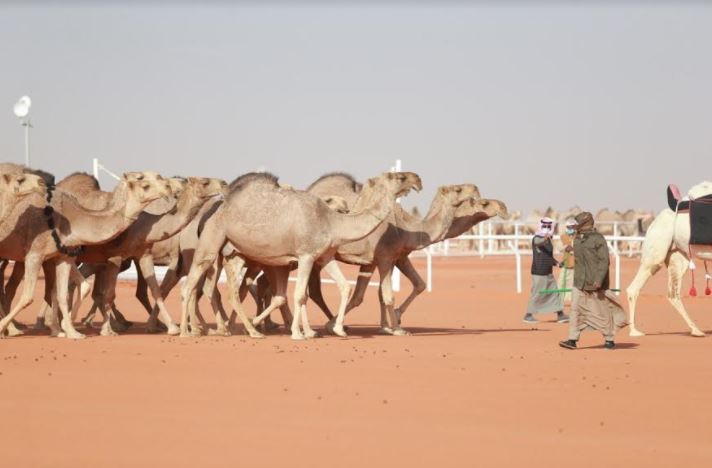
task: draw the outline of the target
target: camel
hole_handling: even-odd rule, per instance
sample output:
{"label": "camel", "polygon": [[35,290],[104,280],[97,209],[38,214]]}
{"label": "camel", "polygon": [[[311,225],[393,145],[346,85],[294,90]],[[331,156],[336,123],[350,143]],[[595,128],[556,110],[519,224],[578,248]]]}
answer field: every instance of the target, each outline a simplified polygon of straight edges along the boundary
{"label": "camel", "polygon": [[[505,219],[509,217],[506,205],[502,201],[494,199],[472,198],[457,207],[454,218],[448,230],[443,239],[455,238],[471,230],[474,226],[495,216]],[[411,293],[406,299],[396,310],[396,315],[399,321],[415,298],[425,290],[426,284],[422,279],[406,254],[400,257],[396,265],[410,281],[413,286]]]}
{"label": "camel", "polygon": [[61,326],[67,337],[83,339],[84,335],[74,329],[68,309],[67,297],[69,276],[76,254],[80,252],[82,246],[105,242],[117,236],[131,224],[142,210],[153,200],[170,194],[165,181],[149,181],[133,182],[122,180],[114,191],[110,206],[103,210],[86,209],[75,197],[60,189],[47,193],[47,197],[52,196],[50,203],[37,195],[25,197],[6,217],[0,228],[0,257],[24,263],[24,282],[21,296],[8,315],[0,321],[0,335],[4,333],[11,321],[25,308],[32,303],[40,268],[44,268],[46,281],[45,301],[49,303],[48,292],[56,282],[58,304],[63,316]]}
{"label": "camel", "polygon": [[[78,258],[83,263],[96,264],[93,269],[98,277],[95,282],[93,298],[106,319],[101,330],[102,336],[116,335],[111,326],[112,305],[114,301],[116,283],[123,259],[135,259],[152,294],[170,335],[178,334],[179,330],[173,321],[165,306],[155,275],[151,246],[155,242],[160,242],[172,237],[183,229],[196,215],[205,202],[211,198],[223,194],[226,185],[223,181],[216,179],[190,177],[182,183],[172,184],[181,192],[172,210],[162,214],[151,214],[145,211],[141,213],[133,224],[119,236],[104,244],[99,244],[87,247]],[[152,317],[148,324],[148,332],[159,332],[156,318]]]}
{"label": "camel", "polygon": [[[479,192],[476,186],[470,184],[443,186],[438,189],[425,218],[416,218],[397,205],[386,222],[363,240],[342,246],[337,250],[336,259],[342,262],[361,266],[355,290],[345,309],[346,313],[359,305],[362,301],[371,276],[378,267],[380,278],[381,322],[381,332],[400,336],[408,333],[401,327],[395,310],[391,279],[393,269],[403,257],[401,264],[410,271],[407,255],[411,252],[443,239],[453,221],[457,207],[465,201],[474,197],[479,198]],[[316,181],[309,187],[308,191],[315,194],[334,193],[344,197],[347,201],[358,193],[360,184],[347,174],[337,173],[326,175]],[[318,269],[310,277],[309,288],[311,297],[329,317],[330,313],[321,295]],[[330,319],[327,329],[333,329],[334,319]],[[387,323],[387,317],[391,317],[391,328]]]}
{"label": "camel", "polygon": [[[160,286],[160,292],[165,299],[180,278],[188,274],[199,238],[198,231],[204,223],[208,217],[212,215],[217,207],[211,203],[207,203],[191,223],[177,235],[163,241],[153,243],[150,250],[156,264],[164,265],[168,267],[165,277]],[[227,336],[231,334],[226,322],[227,316],[223,310],[220,292],[215,286],[221,270],[222,265],[216,265],[214,275],[206,274],[211,280],[206,282],[202,289],[205,295],[210,298],[211,304],[216,316],[217,329],[208,330],[211,335],[218,335]],[[136,289],[136,297],[155,321],[159,309],[151,305],[147,292],[147,285],[140,268],[137,268],[138,278]],[[348,212],[348,205],[343,198],[336,196],[327,196],[322,199],[331,209],[344,214]],[[197,317],[203,322],[201,314],[196,310]],[[241,301],[247,289],[243,288],[241,294]],[[242,270],[241,265],[237,271]],[[253,295],[258,300],[252,289]],[[283,188],[286,184],[280,184]]]}
{"label": "camel", "polygon": [[[22,198],[34,193],[45,198],[47,187],[44,179],[34,174],[29,174],[21,173],[0,173],[0,223],[4,223],[5,218]],[[4,316],[6,311],[6,306],[0,302],[0,317]],[[4,272],[7,262],[3,261],[0,279],[4,280]],[[2,291],[2,302],[5,302],[5,296],[4,287],[0,287]],[[18,330],[11,325],[13,333]]]}
{"label": "camel", "polygon": [[[690,236],[690,217],[689,212],[676,212],[667,207],[657,215],[646,233],[642,248],[640,267],[627,290],[630,315],[630,336],[639,337],[645,335],[636,327],[635,320],[637,299],[641,290],[647,282],[664,264],[667,268],[668,274],[668,287],[667,298],[675,310],[679,313],[690,329],[692,336],[701,337],[705,335],[690,318],[683,304],[681,294],[683,276],[690,266],[690,252],[694,258],[703,261],[712,261],[712,248],[708,246],[695,246],[691,249],[689,244]],[[685,200],[696,199],[712,194],[712,182],[703,182],[690,189]]]}
{"label": "camel", "polygon": [[[313,265],[329,263],[340,246],[366,237],[381,225],[394,208],[395,197],[406,195],[412,187],[422,187],[419,177],[413,173],[387,173],[370,180],[362,192],[370,196],[360,196],[349,215],[332,211],[318,196],[308,192],[280,188],[274,175],[262,173],[249,173],[238,178],[231,185],[231,190],[225,201],[207,221],[196,250],[195,257],[182,292],[183,303],[181,325],[181,336],[188,336],[188,310],[193,311],[198,281],[216,260],[225,243],[229,241],[243,258],[271,268],[276,280],[273,284],[275,297],[284,297],[290,264],[297,262],[297,281],[294,293],[295,314],[291,324],[291,338],[297,340],[317,336],[309,324],[306,313],[306,287]],[[238,295],[234,291],[236,276],[232,261],[226,261],[225,265],[232,304],[251,336],[259,335],[242,310]],[[343,310],[336,324],[343,329]]]}
{"label": "camel", "polygon": [[[94,176],[84,172],[74,172],[57,183],[56,188],[70,194],[76,198],[83,207],[94,210],[105,210],[111,208],[112,204],[120,200],[113,197],[115,193],[102,191],[97,180]],[[70,274],[73,284],[80,284],[78,299],[73,302],[71,315],[73,320],[83,300],[91,290],[91,284],[79,271],[73,261]],[[24,266],[23,262],[17,262],[7,285],[7,300],[11,301],[24,273]],[[46,322],[49,318],[51,313],[57,314],[57,303],[51,305],[44,301],[38,312],[35,330],[42,330],[47,329]],[[125,172],[122,180],[135,182],[164,180],[157,172],[145,171],[147,172]],[[146,209],[153,207],[157,204],[166,204],[167,197],[152,201]],[[168,178],[168,183],[171,190],[177,186]],[[54,177],[51,175],[51,185],[54,186]],[[15,166],[16,170],[24,168],[21,166]],[[53,334],[58,333],[54,329]]]}

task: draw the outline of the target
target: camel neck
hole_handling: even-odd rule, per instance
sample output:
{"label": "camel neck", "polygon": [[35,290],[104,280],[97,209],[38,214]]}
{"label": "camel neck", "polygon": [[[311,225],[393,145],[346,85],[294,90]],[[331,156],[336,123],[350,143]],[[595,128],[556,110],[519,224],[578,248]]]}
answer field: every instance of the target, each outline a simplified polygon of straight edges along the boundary
{"label": "camel neck", "polygon": [[117,205],[113,208],[101,210],[93,210],[85,208],[71,195],[62,191],[55,191],[51,206],[54,210],[55,225],[63,245],[68,247],[103,243],[116,237],[135,221],[138,214],[127,209],[128,203],[124,200],[123,206]]}
{"label": "camel neck", "polygon": [[484,212],[478,212],[471,215],[455,217],[448,231],[444,237],[444,239],[448,239],[457,237],[471,230],[476,225],[491,218]]}
{"label": "camel neck", "polygon": [[157,242],[171,237],[176,234],[191,222],[207,199],[198,197],[196,192],[194,186],[189,184],[179,197],[173,210],[166,214],[160,215],[160,219],[153,225],[146,239],[147,242]]}
{"label": "camel neck", "polygon": [[397,227],[407,232],[408,242],[408,247],[413,250],[417,250],[438,241],[442,240],[450,226],[454,218],[456,207],[452,206],[443,196],[438,193],[434,198],[428,211],[425,217],[420,219],[412,215],[408,215],[405,211],[399,208],[396,212]]}

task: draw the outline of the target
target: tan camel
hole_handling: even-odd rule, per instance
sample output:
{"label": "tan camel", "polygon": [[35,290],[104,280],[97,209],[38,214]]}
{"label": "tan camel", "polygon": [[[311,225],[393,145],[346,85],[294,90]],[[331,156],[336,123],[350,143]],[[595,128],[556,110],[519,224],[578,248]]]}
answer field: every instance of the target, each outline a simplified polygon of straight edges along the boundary
{"label": "tan camel", "polygon": [[[397,205],[386,222],[363,240],[342,246],[337,250],[336,259],[342,262],[361,266],[355,290],[345,309],[346,313],[361,303],[373,271],[378,267],[380,276],[381,328],[384,333],[399,335],[408,333],[400,327],[394,307],[394,298],[392,288],[392,274],[393,268],[401,257],[406,257],[411,252],[443,239],[453,221],[457,207],[465,201],[474,197],[479,199],[479,192],[476,186],[469,184],[440,187],[437,192],[425,217],[421,219],[413,216]],[[324,175],[309,187],[309,192],[319,195],[328,192],[341,196],[348,201],[358,193],[359,183],[346,174],[337,173]],[[329,315],[328,308],[324,302],[320,292],[321,285],[317,270],[310,277],[310,297]],[[331,319],[326,329],[333,329],[333,319]],[[387,317],[392,317],[390,328],[387,323]]]}
{"label": "tan camel", "polygon": [[[123,259],[136,259],[142,275],[147,283],[168,329],[168,334],[178,334],[179,330],[173,321],[165,306],[155,275],[151,246],[155,242],[164,241],[181,231],[196,215],[205,202],[211,198],[224,193],[227,184],[217,179],[190,177],[184,184],[177,184],[181,193],[172,211],[162,214],[150,214],[144,211],[130,227],[120,235],[107,243],[87,247],[78,258],[82,263],[95,264],[96,277],[93,299],[106,318],[101,332],[104,336],[116,334],[111,327],[112,305],[114,301],[116,283]],[[158,332],[157,320],[149,320],[148,327],[149,332]]]}
{"label": "tan camel", "polygon": [[58,304],[63,316],[62,328],[69,338],[81,338],[85,336],[74,329],[68,309],[68,282],[75,255],[81,246],[105,242],[115,237],[125,230],[151,201],[170,194],[166,182],[135,182],[121,181],[115,190],[110,207],[103,210],[91,210],[84,207],[75,197],[59,189],[53,191],[50,205],[38,195],[28,196],[16,205],[6,219],[5,229],[0,229],[0,257],[24,263],[24,284],[21,296],[8,315],[0,321],[0,335],[19,312],[32,303],[40,267],[44,268],[46,281],[45,296],[47,303],[47,290],[56,283]]}
{"label": "tan camel", "polygon": [[[45,198],[47,187],[43,178],[33,174],[18,173],[12,174],[4,173],[0,175],[0,223],[3,227],[2,231],[5,232],[4,225],[6,223],[7,217],[14,207],[22,198],[32,194],[36,194]],[[6,304],[0,304],[0,317],[4,317],[7,309]],[[20,331],[11,323],[11,334],[15,334]],[[3,274],[0,278],[4,282],[4,268],[8,263],[3,261]],[[3,289],[3,300],[5,302],[4,286]]]}
{"label": "tan camel", "polygon": [[[92,175],[82,172],[74,172],[63,179],[55,186],[60,190],[68,193],[75,197],[83,207],[93,210],[104,210],[117,207],[111,205],[122,201],[112,192],[101,191],[98,181]],[[72,282],[81,284],[77,300],[72,303],[72,318],[76,315],[83,299],[91,291],[91,285],[80,273],[74,263],[70,272]],[[7,285],[7,296],[12,299],[24,273],[24,264],[17,262]],[[123,176],[123,180],[135,182],[164,180],[157,172],[145,171],[147,172],[126,172]],[[44,301],[38,312],[35,329],[42,330],[47,328],[45,324],[51,313],[57,313],[57,305],[54,303],[54,309],[50,310],[50,305]],[[161,203],[166,204],[165,197],[150,203],[147,209]],[[11,165],[15,166],[15,170],[27,169],[21,166]],[[52,179],[51,185],[54,185],[54,177],[50,175]],[[171,179],[168,186],[173,187]]]}
{"label": "tan camel", "polygon": [[[181,336],[188,336],[187,323],[188,310],[193,311],[197,284],[208,268],[212,266],[225,243],[229,241],[244,258],[271,268],[275,272],[274,297],[284,296],[290,263],[297,261],[297,280],[294,296],[295,311],[291,326],[292,339],[302,339],[315,336],[306,316],[306,286],[314,263],[325,265],[331,261],[339,246],[364,238],[380,226],[394,208],[394,197],[405,195],[412,188],[421,186],[419,177],[412,173],[387,173],[378,178],[370,179],[367,186],[375,193],[368,197],[361,197],[354,206],[350,215],[333,212],[319,197],[307,192],[281,189],[272,175],[255,173],[242,176],[231,184],[231,191],[225,202],[207,222],[199,242],[194,261],[182,292],[183,310],[181,325]],[[229,261],[225,265],[232,304],[251,335],[258,333],[242,311],[238,295],[234,292],[236,273]],[[343,314],[337,322],[343,324]]]}
{"label": "tan camel", "polygon": [[[471,230],[474,226],[495,216],[498,216],[503,219],[508,219],[508,212],[506,206],[502,201],[493,199],[479,199],[471,198],[456,208],[455,217],[443,239],[455,238]],[[399,321],[413,300],[426,289],[426,285],[409,259],[408,255],[402,255],[395,264],[410,281],[413,286],[411,293],[401,305],[396,310],[396,315]]]}
{"label": "tan camel", "polygon": [[[690,329],[692,336],[703,337],[704,333],[692,320],[689,316],[682,301],[681,289],[684,275],[690,266],[690,251],[695,259],[703,261],[712,261],[712,246],[695,246],[690,250],[690,217],[689,212],[676,212],[668,207],[659,213],[648,229],[643,243],[639,270],[627,289],[630,317],[630,336],[638,337],[645,335],[635,325],[637,299],[641,290],[652,276],[659,271],[664,264],[667,268],[668,276],[667,298],[675,310],[679,313]],[[685,200],[700,198],[712,194],[712,182],[703,182],[691,188]]]}

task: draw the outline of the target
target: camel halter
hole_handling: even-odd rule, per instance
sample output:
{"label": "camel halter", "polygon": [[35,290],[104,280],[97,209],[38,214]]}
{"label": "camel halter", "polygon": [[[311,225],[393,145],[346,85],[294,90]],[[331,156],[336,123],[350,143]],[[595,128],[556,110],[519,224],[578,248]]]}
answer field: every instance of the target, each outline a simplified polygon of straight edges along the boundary
{"label": "camel halter", "polygon": [[63,244],[56,229],[56,227],[53,216],[54,212],[54,208],[50,205],[55,187],[55,185],[50,185],[47,187],[46,204],[43,210],[46,219],[47,225],[51,232],[51,235],[59,252],[70,257],[75,257],[79,255],[83,252],[84,248],[83,246],[73,247],[68,247]]}

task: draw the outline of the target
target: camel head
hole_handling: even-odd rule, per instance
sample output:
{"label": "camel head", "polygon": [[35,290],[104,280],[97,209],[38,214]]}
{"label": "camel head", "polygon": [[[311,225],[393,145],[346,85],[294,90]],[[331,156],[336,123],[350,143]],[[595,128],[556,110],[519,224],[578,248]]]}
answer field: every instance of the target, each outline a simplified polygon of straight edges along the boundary
{"label": "camel head", "polygon": [[471,216],[477,213],[485,213],[490,218],[498,216],[502,219],[506,220],[510,218],[508,210],[504,202],[494,199],[481,198],[479,199],[471,199],[468,203],[461,205],[463,210],[468,212],[466,215]]}
{"label": "camel head", "polygon": [[132,172],[127,172],[123,174],[123,179],[127,181],[132,181],[136,182],[136,181],[159,180],[163,180],[162,176],[156,172],[150,171],[144,171],[142,172],[134,171]]}
{"label": "camel head", "polygon": [[187,185],[188,181],[186,178],[176,176],[167,179],[171,192],[174,198],[178,198],[182,194],[184,190]]}
{"label": "camel head", "polygon": [[406,196],[411,189],[418,191],[422,190],[422,183],[420,177],[416,174],[412,172],[385,172],[378,176],[368,180],[369,187],[373,187],[380,183],[384,184],[389,194],[390,194],[395,198]]}
{"label": "camel head", "polygon": [[32,193],[36,193],[44,197],[46,196],[47,188],[44,179],[36,175],[27,173],[29,174],[3,174],[0,177],[0,190],[4,192],[9,193],[17,197],[23,197]]}
{"label": "camel head", "polygon": [[347,203],[345,199],[339,196],[335,195],[326,196],[320,197],[329,207],[331,209],[335,211],[340,213],[345,214],[349,212],[349,208]]}
{"label": "camel head", "polygon": [[217,195],[224,195],[227,189],[227,185],[224,181],[214,178],[190,177],[188,179],[188,184],[192,186],[196,192],[197,197],[207,199]]}
{"label": "camel head", "polygon": [[479,198],[480,194],[478,188],[472,184],[461,184],[459,185],[448,185],[439,187],[437,195],[444,198],[450,205],[456,207],[465,202],[474,198]]}
{"label": "camel head", "polygon": [[125,182],[127,187],[128,192],[135,201],[142,205],[146,205],[151,202],[160,198],[169,197],[172,195],[171,189],[168,180],[167,180],[161,178],[157,180],[151,180],[129,181]]}

